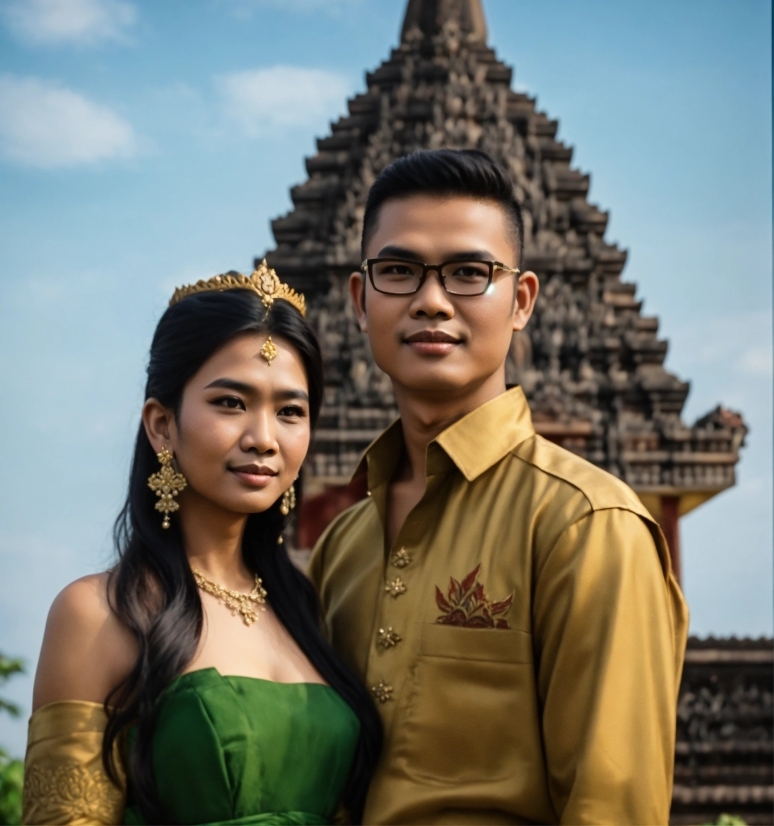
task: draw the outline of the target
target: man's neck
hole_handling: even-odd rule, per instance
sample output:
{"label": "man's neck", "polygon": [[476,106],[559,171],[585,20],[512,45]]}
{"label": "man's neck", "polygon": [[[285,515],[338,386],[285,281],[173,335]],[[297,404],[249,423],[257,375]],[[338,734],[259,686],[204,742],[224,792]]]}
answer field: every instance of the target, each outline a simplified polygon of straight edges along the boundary
{"label": "man's neck", "polygon": [[474,388],[467,387],[457,391],[451,389],[447,392],[430,394],[418,392],[410,388],[394,385],[395,396],[401,419],[405,450],[403,458],[393,481],[405,481],[424,479],[426,450],[429,443],[452,424],[505,391],[504,369],[489,377]]}

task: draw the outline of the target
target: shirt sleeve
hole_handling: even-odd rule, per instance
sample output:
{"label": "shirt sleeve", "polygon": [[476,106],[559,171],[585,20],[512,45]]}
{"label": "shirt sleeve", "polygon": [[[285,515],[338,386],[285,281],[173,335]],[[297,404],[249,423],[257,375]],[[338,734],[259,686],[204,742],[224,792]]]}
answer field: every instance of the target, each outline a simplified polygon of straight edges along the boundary
{"label": "shirt sleeve", "polygon": [[[112,783],[105,772],[102,761],[102,741],[107,718],[101,706],[95,703],[72,701],[51,703],[34,712],[30,721],[25,767],[22,823],[27,824],[65,824],[69,826],[123,823],[125,791]],[[117,768],[121,771],[121,762],[116,759]]]}
{"label": "shirt sleeve", "polygon": [[324,562],[324,538],[318,541],[310,556],[309,562],[306,569],[307,578],[311,581],[319,595],[322,582]]}
{"label": "shirt sleeve", "polygon": [[566,528],[543,559],[536,560],[534,611],[535,653],[550,797],[561,824],[668,824],[673,778],[677,696],[687,633],[687,609],[669,567],[664,540],[655,525],[649,527],[639,515],[623,509],[595,511]]}
{"label": "shirt sleeve", "polygon": [[325,560],[327,544],[333,526],[329,525],[317,542],[310,556],[309,562],[306,569],[306,575],[313,585],[319,597],[322,610],[324,615],[327,609],[323,587],[325,576]]}
{"label": "shirt sleeve", "polygon": [[312,583],[319,597],[324,614],[327,609],[327,591],[325,586],[328,573],[327,569],[330,555],[329,549],[333,546],[334,551],[340,533],[342,521],[349,511],[345,511],[344,514],[340,514],[331,521],[318,540],[311,554],[306,570],[306,576]]}

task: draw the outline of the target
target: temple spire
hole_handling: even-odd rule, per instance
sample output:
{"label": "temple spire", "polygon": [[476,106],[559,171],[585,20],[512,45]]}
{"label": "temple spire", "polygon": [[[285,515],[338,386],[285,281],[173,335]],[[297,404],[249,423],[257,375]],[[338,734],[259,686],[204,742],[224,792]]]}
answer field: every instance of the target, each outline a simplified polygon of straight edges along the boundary
{"label": "temple spire", "polygon": [[[587,200],[590,177],[571,165],[573,149],[556,139],[558,123],[537,109],[534,97],[511,89],[512,70],[488,47],[482,0],[407,0],[402,46],[366,77],[367,90],[348,101],[348,111],[318,143],[318,153],[306,161],[309,179],[291,190],[294,211],[271,222],[278,248],[267,253],[269,263],[292,288],[306,294],[310,322],[320,335],[326,368],[325,402],[305,473],[306,496],[328,489],[307,512],[317,527],[298,542],[311,548],[328,519],[352,502],[344,491],[364,449],[398,414],[389,379],[378,369],[348,306],[346,283],[360,265],[362,220],[371,184],[388,163],[419,148],[485,148],[509,171],[525,218],[525,267],[538,273],[543,289],[528,329],[513,341],[506,365],[506,383],[521,385],[529,400],[537,432],[615,474],[634,489],[671,541],[674,568],[678,560],[677,518],[734,484],[734,467],[747,430],[741,417],[719,408],[688,427],[680,417],[690,386],[664,368],[668,342],[658,339],[659,319],[643,316],[635,285],[620,279],[628,254],[604,239],[609,215]],[[299,538],[312,522],[300,516]]]}
{"label": "temple spire", "polygon": [[405,42],[419,31],[426,38],[436,35],[449,22],[456,22],[463,33],[467,35],[470,41],[485,43],[487,38],[487,29],[481,0],[409,0],[406,11],[401,34],[401,41]]}

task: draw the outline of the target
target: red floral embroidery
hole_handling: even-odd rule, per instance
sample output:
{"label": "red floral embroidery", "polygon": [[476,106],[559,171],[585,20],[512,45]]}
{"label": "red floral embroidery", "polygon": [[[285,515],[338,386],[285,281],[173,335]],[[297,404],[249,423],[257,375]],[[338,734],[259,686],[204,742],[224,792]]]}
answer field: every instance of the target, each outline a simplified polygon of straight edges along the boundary
{"label": "red floral embroidery", "polygon": [[509,623],[503,617],[511,606],[513,599],[513,593],[502,601],[493,602],[486,597],[483,585],[477,581],[481,566],[480,564],[460,582],[451,577],[446,598],[436,585],[436,604],[443,613],[437,618],[436,623],[471,628],[494,628],[509,629]]}

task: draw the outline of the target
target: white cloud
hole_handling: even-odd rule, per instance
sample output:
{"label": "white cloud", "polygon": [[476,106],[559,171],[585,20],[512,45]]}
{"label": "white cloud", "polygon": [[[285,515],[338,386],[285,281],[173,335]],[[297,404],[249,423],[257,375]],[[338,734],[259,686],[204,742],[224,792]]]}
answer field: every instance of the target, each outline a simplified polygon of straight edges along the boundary
{"label": "white cloud", "polygon": [[5,159],[40,168],[70,167],[90,164],[113,158],[130,156],[137,151],[137,140],[131,125],[105,106],[95,102],[55,82],[30,77],[22,78],[11,75],[0,75],[0,153]]}
{"label": "white cloud", "polygon": [[343,105],[346,97],[351,91],[351,85],[345,76],[329,71],[288,66],[275,66],[268,68],[235,72],[218,78],[216,83],[222,99],[222,105],[227,118],[239,127],[248,137],[256,137],[275,129],[296,126],[309,126],[317,124]]}
{"label": "white cloud", "polygon": [[105,41],[125,41],[127,31],[136,21],[137,11],[134,5],[126,0],[8,0],[3,10],[3,16],[8,26],[19,38],[33,44],[46,45],[69,43],[80,45],[90,45]]}

